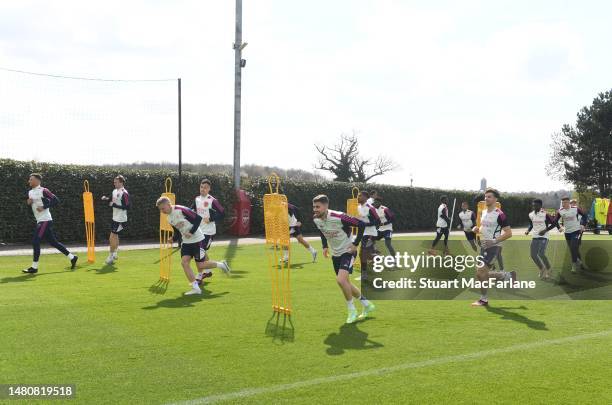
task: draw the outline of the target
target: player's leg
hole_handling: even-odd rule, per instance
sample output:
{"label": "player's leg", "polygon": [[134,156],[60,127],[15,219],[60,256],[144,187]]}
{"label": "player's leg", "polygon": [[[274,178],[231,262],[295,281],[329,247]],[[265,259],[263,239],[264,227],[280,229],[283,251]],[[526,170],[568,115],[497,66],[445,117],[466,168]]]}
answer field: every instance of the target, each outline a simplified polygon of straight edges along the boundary
{"label": "player's leg", "polygon": [[358,298],[364,307],[364,310],[361,316],[364,317],[366,316],[375,309],[374,305],[362,296],[360,290],[350,282],[350,274],[352,274],[355,257],[352,254],[346,253],[338,257],[332,257],[336,274],[336,281],[342,291],[347,303],[348,315],[346,323],[354,323],[357,319],[357,312],[354,303],[354,298]]}
{"label": "player's leg", "polygon": [[537,267],[539,271],[539,277],[541,280],[544,276],[545,269],[540,257],[540,239],[535,238],[531,240],[530,249],[530,255],[533,261]]}
{"label": "player's leg", "polygon": [[548,239],[546,238],[542,238],[540,243],[538,255],[544,267],[544,279],[548,279],[552,277],[552,275],[551,264],[546,255],[546,252],[548,244]]}
{"label": "player's leg", "polygon": [[[491,264],[497,257],[501,251],[501,247],[497,246],[494,246],[486,249],[481,249],[481,255],[483,259],[483,266],[477,266],[476,279],[481,282],[489,281],[489,279],[493,278],[497,280],[516,280],[516,272],[494,271],[491,270]],[[472,306],[484,306],[488,305],[488,290],[485,286],[481,286],[481,295],[480,299],[472,304]]]}
{"label": "player's leg", "polygon": [[360,248],[361,280],[366,280],[367,278],[368,261],[372,260],[373,254],[373,237],[369,235],[363,235]]}
{"label": "player's leg", "polygon": [[45,223],[46,222],[37,223],[33,233],[32,243],[33,251],[33,260],[32,264],[28,269],[22,270],[23,273],[34,274],[38,272],[38,268],[40,255],[40,245],[41,239],[45,231],[42,228]]}
{"label": "player's leg", "polygon": [[392,244],[392,231],[389,230],[384,232],[385,245],[388,249],[389,255],[394,256],[396,255],[396,252]]}
{"label": "player's leg", "polygon": [[47,221],[48,225],[44,233],[44,237],[48,243],[59,251],[66,256],[67,256],[71,263],[71,269],[74,269],[78,260],[78,257],[69,252],[67,248],[63,244],[58,241],[54,231],[52,221]]}
{"label": "player's leg", "polygon": [[213,274],[211,270],[214,268],[220,268],[225,274],[230,275],[231,270],[228,264],[225,260],[220,262],[210,260],[208,253],[209,248],[210,249],[214,235],[205,235],[205,239],[199,242],[200,246],[199,252],[201,259],[196,260],[198,270],[198,274],[196,278],[197,281],[200,285],[202,283],[203,279],[207,278],[212,277]]}
{"label": "player's leg", "polygon": [[201,294],[201,290],[199,286],[190,264],[193,257],[199,259],[200,252],[200,246],[199,242],[195,243],[181,243],[181,265],[184,271],[185,275],[188,280],[191,287],[189,291],[185,292],[184,295],[194,295]]}
{"label": "player's leg", "polygon": [[317,251],[306,241],[301,233],[298,229],[298,233],[294,233],[294,235],[300,244],[306,248],[311,254],[313,259],[313,262],[315,262],[317,257]]}
{"label": "player's leg", "polygon": [[444,247],[445,245],[444,252],[445,254],[449,254],[448,243],[450,228],[448,227],[444,228],[443,227],[444,241]]}
{"label": "player's leg", "polygon": [[470,245],[475,252],[479,251],[478,250],[475,240],[475,233],[470,231],[464,231],[466,238],[470,244]]}
{"label": "player's leg", "polygon": [[441,238],[442,238],[443,234],[442,229],[444,228],[437,228],[436,233],[436,235],[432,243],[431,248],[433,250]]}

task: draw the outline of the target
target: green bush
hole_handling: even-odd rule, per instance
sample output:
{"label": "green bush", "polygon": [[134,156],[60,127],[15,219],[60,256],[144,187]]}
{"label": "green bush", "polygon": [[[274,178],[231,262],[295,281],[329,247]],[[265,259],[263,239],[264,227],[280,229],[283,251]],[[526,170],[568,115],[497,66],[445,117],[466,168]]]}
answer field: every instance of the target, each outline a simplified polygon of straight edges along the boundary
{"label": "green bush", "polygon": [[[182,186],[178,191],[178,173],[170,171],[129,169],[119,172],[114,169],[90,166],[66,165],[28,162],[0,159],[0,182],[3,192],[0,196],[0,241],[7,243],[24,243],[31,239],[34,221],[30,207],[25,204],[29,188],[27,182],[30,172],[42,172],[44,185],[60,198],[60,205],[52,209],[55,229],[61,241],[83,241],[85,237],[82,196],[84,179],[90,180],[90,191],[94,194],[96,223],[96,237],[98,241],[106,239],[110,230],[112,210],[99,197],[112,193],[113,179],[118,173],[126,176],[126,188],[130,193],[132,208],[128,214],[128,227],[121,239],[142,240],[158,239],[159,215],[154,203],[163,191],[165,177],[172,177],[178,204],[190,206],[194,196],[199,193],[199,182],[203,176],[190,173],[183,173]],[[457,198],[457,211],[461,201],[466,200],[473,206],[474,194],[470,192],[380,185],[365,188],[375,187],[384,199],[384,203],[396,214],[395,231],[434,230],[440,195],[447,195],[450,200]],[[311,200],[317,194],[328,194],[331,209],[346,211],[346,199],[351,197],[352,184],[336,182],[319,183],[283,180],[281,186],[289,201],[300,208],[303,219],[303,232],[316,233],[311,213]],[[252,198],[251,233],[255,235],[263,235],[263,195],[269,192],[267,178],[244,179],[243,187]],[[223,224],[219,225],[218,233],[223,235],[230,220],[229,213],[235,199],[231,177],[223,174],[211,174],[206,176],[213,182],[212,193],[226,209],[226,217]],[[513,226],[525,225],[530,207],[530,198],[507,197],[500,200]]]}

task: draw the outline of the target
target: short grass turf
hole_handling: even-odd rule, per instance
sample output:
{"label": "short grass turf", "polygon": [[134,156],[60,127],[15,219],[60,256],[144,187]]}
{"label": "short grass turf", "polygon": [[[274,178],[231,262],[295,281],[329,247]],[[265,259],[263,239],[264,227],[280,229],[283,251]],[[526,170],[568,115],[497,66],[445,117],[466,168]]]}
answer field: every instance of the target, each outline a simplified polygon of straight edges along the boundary
{"label": "short grass turf", "polygon": [[[102,267],[103,254],[98,254],[97,264],[82,263],[74,272],[69,269],[66,258],[60,255],[44,255],[38,276],[22,275],[18,272],[29,265],[30,257],[0,257],[0,384],[77,384],[76,398],[68,403],[159,404],[206,398],[226,403],[547,403],[612,403],[610,348],[612,344],[612,303],[608,301],[494,301],[490,310],[469,307],[469,301],[379,301],[372,319],[345,326],[346,305],[335,283],[330,261],[322,258],[313,265],[306,250],[295,244],[292,275],[293,307],[292,325],[272,322],[268,261],[264,245],[212,247],[212,259],[228,258],[235,273],[229,279],[218,271],[207,285],[203,296],[182,297],[188,287],[175,254],[172,281],[163,295],[151,290],[158,277],[158,250],[123,251],[115,267]],[[335,380],[327,378],[412,363],[416,366],[389,372]],[[494,350],[533,342],[536,346],[502,352]],[[574,340],[555,340],[604,331],[600,335]],[[453,356],[491,351],[491,353],[464,358]],[[320,378],[317,384],[299,383]]]}

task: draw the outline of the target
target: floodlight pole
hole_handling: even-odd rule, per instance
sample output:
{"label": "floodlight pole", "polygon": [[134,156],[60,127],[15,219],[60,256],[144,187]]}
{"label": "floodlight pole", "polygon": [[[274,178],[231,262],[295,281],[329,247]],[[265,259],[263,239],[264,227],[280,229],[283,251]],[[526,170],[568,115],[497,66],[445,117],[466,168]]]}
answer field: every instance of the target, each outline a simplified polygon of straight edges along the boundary
{"label": "floodlight pole", "polygon": [[182,122],[181,89],[181,78],[178,78],[177,85],[178,83],[178,175],[177,198],[177,202],[180,201],[180,197],[182,181]]}
{"label": "floodlight pole", "polygon": [[236,0],[235,42],[233,46],[235,53],[235,78],[234,85],[235,89],[234,110],[234,151],[233,170],[234,186],[236,190],[240,190],[240,152],[241,130],[241,79],[242,59],[241,55],[242,49],[242,0]]}

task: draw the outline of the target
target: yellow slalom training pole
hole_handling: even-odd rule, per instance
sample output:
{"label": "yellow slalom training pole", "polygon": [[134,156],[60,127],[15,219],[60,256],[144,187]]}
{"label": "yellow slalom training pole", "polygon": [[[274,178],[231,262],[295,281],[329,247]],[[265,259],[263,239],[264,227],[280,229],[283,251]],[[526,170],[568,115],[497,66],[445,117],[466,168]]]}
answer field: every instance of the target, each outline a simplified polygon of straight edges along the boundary
{"label": "yellow slalom training pole", "polygon": [[[160,282],[169,283],[170,279],[172,248],[174,230],[168,221],[166,214],[160,212],[160,228],[159,226],[160,234]],[[175,194],[171,192],[172,188],[172,180],[168,177],[165,181],[165,192],[161,194],[161,197],[167,197],[174,206],[176,199]]]}
{"label": "yellow slalom training pole", "polygon": [[[290,242],[288,212],[288,201],[285,195],[279,194],[280,178],[276,173],[272,173],[268,178],[268,182],[270,193],[264,195],[263,203],[264,207],[264,219],[266,242],[269,261],[269,270],[271,279],[272,293],[272,307],[274,312],[291,316],[290,271]],[[282,254],[284,249],[288,250],[289,260],[285,262],[282,258]],[[273,180],[275,181],[275,190],[272,184]]]}
{"label": "yellow slalom training pole", "polygon": [[[346,213],[351,216],[359,218],[358,204],[359,206],[358,201],[357,197],[358,197],[360,191],[358,187],[354,186],[352,189],[352,198],[347,199],[346,208]],[[361,269],[361,262],[359,258],[361,254],[361,249],[359,249],[358,254],[358,260],[355,261],[354,266],[355,269]],[[354,237],[356,237],[358,231],[357,227],[352,227],[351,232]]]}
{"label": "yellow slalom training pole", "polygon": [[87,246],[87,259],[89,263],[95,263],[95,219],[94,210],[93,195],[90,191],[88,180],[84,180],[84,191],[82,195],[83,200],[85,225]]}

